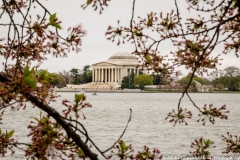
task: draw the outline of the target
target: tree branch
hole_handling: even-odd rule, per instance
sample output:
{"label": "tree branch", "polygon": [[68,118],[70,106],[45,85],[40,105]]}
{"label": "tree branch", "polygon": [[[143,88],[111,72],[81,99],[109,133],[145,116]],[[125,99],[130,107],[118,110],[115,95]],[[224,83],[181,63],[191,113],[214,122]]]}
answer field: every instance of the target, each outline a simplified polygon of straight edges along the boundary
{"label": "tree branch", "polygon": [[[53,117],[56,121],[58,123],[64,128],[69,138],[70,138],[83,150],[84,154],[92,160],[98,160],[98,155],[92,152],[89,148],[82,140],[80,136],[74,132],[74,130],[70,127],[71,125],[65,121],[57,111],[53,108],[39,100],[38,98],[31,93],[22,91],[21,94],[23,95],[30,101],[39,108],[47,113],[48,113],[48,115]],[[5,76],[3,72],[1,72],[0,75],[0,81],[3,82],[11,82],[11,79]]]}

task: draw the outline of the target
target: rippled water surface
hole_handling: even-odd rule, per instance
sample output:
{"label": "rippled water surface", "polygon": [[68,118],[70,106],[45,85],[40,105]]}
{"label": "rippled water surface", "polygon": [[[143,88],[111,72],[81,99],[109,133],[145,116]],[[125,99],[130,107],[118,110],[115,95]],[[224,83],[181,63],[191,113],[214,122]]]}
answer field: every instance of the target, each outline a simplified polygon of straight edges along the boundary
{"label": "rippled water surface", "polygon": [[[200,136],[213,140],[215,142],[216,148],[212,149],[212,154],[220,155],[223,150],[225,145],[221,139],[221,135],[225,135],[227,131],[235,135],[239,135],[240,109],[240,94],[206,93],[196,93],[190,94],[192,98],[199,107],[203,107],[204,104],[212,104],[216,107],[220,107],[225,104],[230,111],[228,120],[222,120],[216,119],[216,124],[214,125],[207,123],[205,127],[200,123],[196,123],[197,117],[197,111],[190,102],[187,97],[184,97],[181,107],[191,109],[193,113],[193,118],[188,121],[188,125],[177,125],[173,128],[173,124],[165,120],[168,113],[173,109],[177,108],[178,101],[181,95],[180,93],[99,93],[96,97],[90,93],[86,93],[87,101],[91,103],[93,107],[89,109],[85,109],[84,112],[87,118],[84,122],[90,135],[97,145],[104,150],[112,145],[118,138],[121,134],[129,118],[131,108],[133,112],[132,118],[127,130],[123,138],[129,145],[130,142],[135,150],[142,149],[144,145],[153,148],[158,148],[162,154],[173,154],[175,155],[188,154],[190,150],[190,143]],[[28,132],[26,127],[29,123],[32,114],[37,116],[40,113],[38,109],[27,108],[25,111],[13,112],[6,112],[4,119],[4,123],[1,128],[8,129],[13,129],[16,131],[15,136],[21,141],[27,142],[28,138],[24,137]],[[55,108],[61,110],[61,99],[73,99],[75,93],[59,93],[61,96],[57,103],[51,105]]]}

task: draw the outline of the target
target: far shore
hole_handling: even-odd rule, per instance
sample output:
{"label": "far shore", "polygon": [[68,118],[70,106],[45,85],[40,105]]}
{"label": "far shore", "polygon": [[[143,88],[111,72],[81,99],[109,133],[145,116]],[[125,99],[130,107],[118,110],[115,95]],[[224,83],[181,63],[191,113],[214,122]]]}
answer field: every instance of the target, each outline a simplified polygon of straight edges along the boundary
{"label": "far shore", "polygon": [[[79,92],[98,93],[182,93],[182,91],[170,90],[149,90],[131,89],[122,89],[124,90],[118,89],[103,89],[83,88],[54,88],[55,92]],[[240,93],[240,91],[221,91],[203,92],[191,92],[191,91],[187,93]]]}

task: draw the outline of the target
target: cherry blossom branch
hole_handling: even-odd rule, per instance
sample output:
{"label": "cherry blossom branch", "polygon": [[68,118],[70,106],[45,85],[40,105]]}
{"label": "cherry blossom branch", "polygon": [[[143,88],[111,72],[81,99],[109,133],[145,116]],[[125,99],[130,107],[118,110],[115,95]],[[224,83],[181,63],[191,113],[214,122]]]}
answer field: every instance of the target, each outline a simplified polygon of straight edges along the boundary
{"label": "cherry blossom branch", "polygon": [[[86,156],[93,160],[98,160],[97,154],[93,153],[85,143],[84,143],[79,135],[75,133],[71,126],[67,123],[55,109],[46,104],[41,101],[35,96],[31,93],[27,91],[22,91],[21,94],[22,94],[31,102],[36,106],[47,113],[48,113],[49,116],[53,117],[56,121],[58,123],[63,127],[67,134],[69,138],[71,138],[84,152]],[[0,81],[3,82],[11,82],[11,79],[7,77],[1,72],[0,75]]]}
{"label": "cherry blossom branch", "polygon": [[[203,9],[196,8],[188,2],[190,1],[190,0],[186,0],[186,1],[191,9],[198,10],[196,11],[208,12],[213,11],[220,7],[221,7],[221,5],[226,1],[224,0],[223,0],[216,6],[210,9],[203,10],[205,9],[201,8]],[[194,0],[191,0],[192,1]],[[205,3],[205,2],[204,1],[204,3]],[[198,5],[198,7],[199,7],[199,6]]]}

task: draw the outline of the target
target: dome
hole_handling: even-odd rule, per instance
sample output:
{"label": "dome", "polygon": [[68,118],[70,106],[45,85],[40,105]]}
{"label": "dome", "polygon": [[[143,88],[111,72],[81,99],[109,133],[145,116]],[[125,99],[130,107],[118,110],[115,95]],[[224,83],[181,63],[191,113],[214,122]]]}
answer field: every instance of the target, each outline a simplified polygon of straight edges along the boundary
{"label": "dome", "polygon": [[132,59],[137,60],[137,58],[135,56],[128,52],[123,51],[119,51],[121,52],[118,52],[112,55],[109,59],[110,61],[114,59],[119,59],[117,60],[122,59]]}

